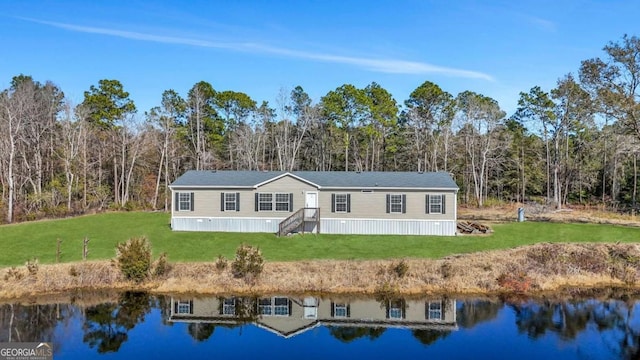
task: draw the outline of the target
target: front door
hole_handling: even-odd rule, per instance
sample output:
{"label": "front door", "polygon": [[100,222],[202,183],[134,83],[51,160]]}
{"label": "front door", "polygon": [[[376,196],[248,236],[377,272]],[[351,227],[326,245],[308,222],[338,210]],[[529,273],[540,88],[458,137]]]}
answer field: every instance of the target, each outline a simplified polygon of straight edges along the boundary
{"label": "front door", "polygon": [[310,208],[317,208],[318,206],[318,193],[316,192],[306,192],[305,201],[305,207]]}
{"label": "front door", "polygon": [[317,213],[317,208],[319,207],[318,200],[318,192],[306,192],[305,195],[305,220],[311,220],[308,227],[305,222],[305,232],[317,232],[318,230],[316,227],[317,223],[315,222],[320,219],[316,219]]}

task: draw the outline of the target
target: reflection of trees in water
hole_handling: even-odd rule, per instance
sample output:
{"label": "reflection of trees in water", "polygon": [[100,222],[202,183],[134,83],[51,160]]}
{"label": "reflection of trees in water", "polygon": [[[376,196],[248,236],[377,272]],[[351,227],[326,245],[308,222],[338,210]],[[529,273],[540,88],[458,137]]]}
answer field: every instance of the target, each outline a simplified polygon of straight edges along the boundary
{"label": "reflection of trees in water", "polygon": [[127,332],[135,327],[138,323],[143,322],[146,314],[150,312],[152,306],[150,297],[144,293],[127,292],[122,294],[117,304],[102,304],[90,307],[85,310],[85,321],[83,327],[84,334],[83,341],[91,347],[96,347],[99,353],[113,352],[117,351],[128,338]]}
{"label": "reflection of trees in water", "polygon": [[413,330],[412,333],[413,336],[424,345],[430,345],[439,339],[443,339],[450,335],[452,331],[438,330]]}
{"label": "reflection of trees in water", "polygon": [[481,323],[492,320],[497,317],[499,311],[502,309],[503,305],[501,302],[494,302],[486,300],[476,300],[460,301],[458,300],[459,307],[456,316],[458,326],[462,328],[472,328]]}
{"label": "reflection of trees in water", "polygon": [[73,316],[77,309],[67,304],[30,305],[10,304],[0,305],[0,342],[52,342],[54,346],[54,351],[57,352],[60,348],[61,344],[55,339],[54,334],[55,328],[59,322],[65,323]]}
{"label": "reflection of trees in water", "polygon": [[342,342],[348,343],[360,338],[367,338],[370,340],[374,340],[378,338],[385,332],[386,328],[376,327],[366,327],[344,326],[329,326],[328,328],[331,335]]}
{"label": "reflection of trees in water", "polygon": [[191,337],[195,340],[199,342],[205,341],[209,339],[215,330],[216,325],[209,323],[203,323],[199,322],[197,323],[189,323],[188,328],[188,332]]}
{"label": "reflection of trees in water", "polygon": [[156,300],[156,305],[160,312],[161,320],[162,324],[168,326],[173,326],[173,322],[169,321],[171,314],[171,296],[160,295],[156,297],[157,301]]}
{"label": "reflection of trees in water", "polygon": [[517,328],[520,333],[526,333],[530,338],[537,339],[549,331],[558,334],[562,340],[574,340],[582,332],[592,325],[601,333],[607,332],[608,345],[613,346],[612,351],[624,359],[636,359],[640,357],[640,328],[632,325],[635,316],[634,311],[634,304],[621,301],[603,301],[588,300],[579,302],[568,303],[540,302],[542,303],[528,302],[521,304],[511,304],[510,307],[515,311]]}

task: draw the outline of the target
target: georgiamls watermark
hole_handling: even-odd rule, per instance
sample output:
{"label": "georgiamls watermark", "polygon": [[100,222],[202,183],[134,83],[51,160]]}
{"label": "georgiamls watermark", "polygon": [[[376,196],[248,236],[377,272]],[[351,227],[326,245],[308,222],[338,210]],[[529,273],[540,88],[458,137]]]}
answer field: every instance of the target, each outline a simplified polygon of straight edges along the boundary
{"label": "georgiamls watermark", "polygon": [[0,343],[0,360],[53,360],[53,347],[51,343],[43,342],[14,342],[10,343]]}

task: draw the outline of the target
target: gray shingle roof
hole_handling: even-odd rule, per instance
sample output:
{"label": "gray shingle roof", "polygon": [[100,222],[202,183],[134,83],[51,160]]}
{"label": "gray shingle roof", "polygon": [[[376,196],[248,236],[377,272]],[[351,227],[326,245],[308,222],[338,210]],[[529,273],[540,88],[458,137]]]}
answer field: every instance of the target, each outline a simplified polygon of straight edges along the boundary
{"label": "gray shingle roof", "polygon": [[[331,171],[327,172],[315,171],[294,171],[289,173],[297,177],[324,188],[416,188],[459,189],[449,173],[441,172],[427,172],[423,173],[413,172],[349,172]],[[201,171],[189,170],[172,183],[170,187],[254,187],[287,173],[282,171]]]}

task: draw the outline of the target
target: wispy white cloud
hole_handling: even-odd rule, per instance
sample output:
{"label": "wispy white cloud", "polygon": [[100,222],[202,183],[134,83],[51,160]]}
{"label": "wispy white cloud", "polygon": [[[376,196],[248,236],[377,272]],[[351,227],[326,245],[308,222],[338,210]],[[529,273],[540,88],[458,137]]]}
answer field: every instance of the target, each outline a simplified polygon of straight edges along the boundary
{"label": "wispy white cloud", "polygon": [[549,20],[534,16],[525,15],[525,18],[532,24],[544,30],[554,32],[556,31],[557,27],[555,23]]}
{"label": "wispy white cloud", "polygon": [[191,46],[276,55],[292,58],[306,59],[321,62],[351,65],[364,68],[372,72],[403,74],[440,74],[448,76],[493,81],[493,77],[485,73],[469,70],[446,67],[434,65],[428,63],[394,59],[355,57],[327,54],[276,47],[248,42],[217,42],[191,38],[160,35],[97,27],[92,27],[20,17],[20,19],[32,22],[55,27],[71,31],[111,36],[134,40],[171,44],[187,45]]}

